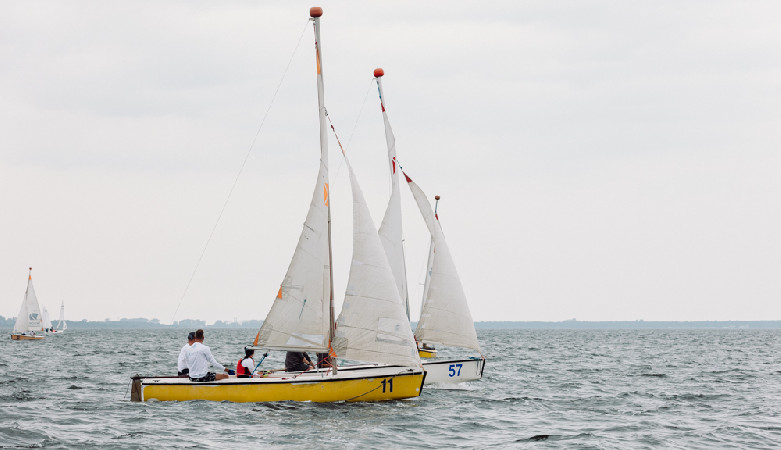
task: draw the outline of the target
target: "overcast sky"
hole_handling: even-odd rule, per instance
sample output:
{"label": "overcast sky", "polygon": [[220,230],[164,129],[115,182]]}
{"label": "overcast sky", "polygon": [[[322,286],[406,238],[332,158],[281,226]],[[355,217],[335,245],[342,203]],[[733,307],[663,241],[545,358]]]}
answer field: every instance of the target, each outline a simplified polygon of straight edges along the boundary
{"label": "overcast sky", "polygon": [[[476,320],[736,320],[781,319],[781,43],[779,2],[448,1],[449,2],[323,2],[322,37],[326,106],[352,161],[378,225],[389,194],[383,127],[371,71],[384,67],[383,86],[400,162],[430,197],[441,195],[440,218]],[[67,319],[157,318],[166,324],[175,319],[233,320],[264,319],[292,256],[314,186],[319,157],[313,37],[305,2],[199,1],[10,1],[0,4],[0,315],[15,316],[21,303],[30,265],[39,301],[53,312],[64,299]],[[343,297],[351,251],[351,202],[346,171],[334,140],[330,141],[336,301]],[[408,273],[413,319],[417,319],[429,237],[406,186],[402,186]],[[184,291],[272,98],[271,109],[186,295]],[[291,61],[278,95],[273,95]]]}

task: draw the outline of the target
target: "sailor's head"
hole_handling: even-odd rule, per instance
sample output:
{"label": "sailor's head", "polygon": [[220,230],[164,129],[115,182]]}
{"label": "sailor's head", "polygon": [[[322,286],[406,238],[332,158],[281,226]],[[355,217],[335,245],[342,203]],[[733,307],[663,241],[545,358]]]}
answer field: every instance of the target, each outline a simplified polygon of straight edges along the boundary
{"label": "sailor's head", "polygon": [[245,346],[245,358],[253,357],[255,350],[251,348],[246,348]]}
{"label": "sailor's head", "polygon": [[204,333],[203,329],[197,329],[195,333],[195,339],[198,340],[203,340],[204,338]]}
{"label": "sailor's head", "polygon": [[189,332],[188,335],[188,342],[192,343],[196,338],[195,337],[196,332]]}

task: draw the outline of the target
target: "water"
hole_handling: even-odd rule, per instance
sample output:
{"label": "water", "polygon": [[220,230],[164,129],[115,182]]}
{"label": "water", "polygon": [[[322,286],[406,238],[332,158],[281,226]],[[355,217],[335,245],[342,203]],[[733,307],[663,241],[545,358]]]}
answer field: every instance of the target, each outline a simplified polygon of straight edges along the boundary
{"label": "water", "polygon": [[[289,448],[313,447],[344,448],[520,448],[776,448],[781,442],[781,366],[778,355],[781,330],[478,330],[478,334],[488,360],[483,380],[450,388],[426,387],[419,398],[385,403],[323,404],[285,402],[264,404],[242,404],[203,402],[129,402],[129,378],[134,374],[169,374],[175,372],[176,360],[186,334],[183,330],[72,330],[40,341],[13,342],[5,331],[0,346],[0,447],[99,447],[122,448],[175,447],[221,447],[245,444]],[[207,330],[206,341],[219,361],[235,366],[244,345],[254,337],[254,330]],[[272,355],[262,367],[282,367],[282,355]]]}

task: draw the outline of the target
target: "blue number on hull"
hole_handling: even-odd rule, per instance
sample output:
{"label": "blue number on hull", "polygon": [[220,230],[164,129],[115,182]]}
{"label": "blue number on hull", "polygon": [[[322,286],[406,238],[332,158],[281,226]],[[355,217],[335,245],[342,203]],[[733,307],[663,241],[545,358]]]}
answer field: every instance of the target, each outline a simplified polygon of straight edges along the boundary
{"label": "blue number on hull", "polygon": [[[452,377],[456,376],[460,376],[460,372],[463,365],[464,364],[458,363],[460,364],[451,364],[449,367],[449,376]],[[456,368],[458,369],[456,372]]]}

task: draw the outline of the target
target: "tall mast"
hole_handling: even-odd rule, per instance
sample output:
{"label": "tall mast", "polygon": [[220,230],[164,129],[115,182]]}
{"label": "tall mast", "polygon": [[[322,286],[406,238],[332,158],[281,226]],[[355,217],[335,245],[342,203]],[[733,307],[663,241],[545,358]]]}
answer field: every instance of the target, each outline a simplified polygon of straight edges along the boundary
{"label": "tall mast", "polygon": [[[317,81],[319,128],[320,134],[321,159],[327,168],[328,162],[328,145],[326,121],[326,110],[324,106],[324,83],[323,79],[320,31],[320,18],[324,12],[321,7],[312,7],[310,10],[310,16],[314,25],[316,57],[317,71]],[[330,355],[331,344],[334,338],[335,332],[335,316],[332,261],[331,224],[330,193],[329,182],[327,178],[324,189],[328,214],[328,243],[329,288],[329,336],[328,343]],[[337,371],[334,359],[331,363],[335,373]]]}
{"label": "tall mast", "polygon": [[377,84],[385,130],[389,166],[391,178],[391,193],[385,215],[378,232],[393,273],[402,303],[408,319],[410,317],[405,258],[403,244],[401,205],[399,189],[398,166],[395,147],[395,138],[386,112],[384,91],[382,85],[382,79],[385,71],[381,68],[376,68],[373,74]]}

